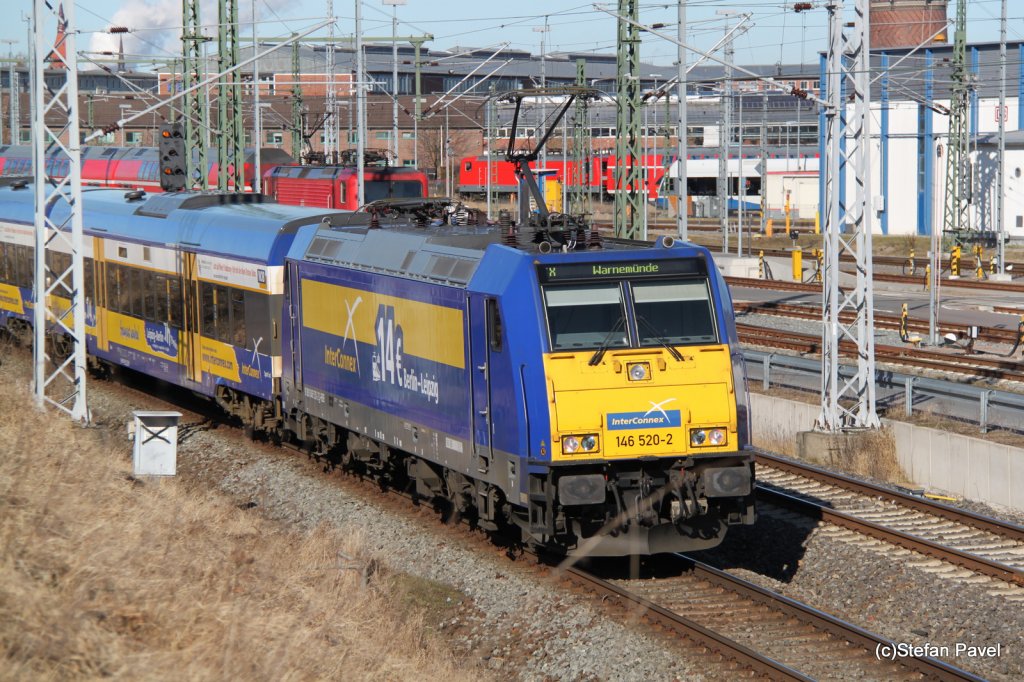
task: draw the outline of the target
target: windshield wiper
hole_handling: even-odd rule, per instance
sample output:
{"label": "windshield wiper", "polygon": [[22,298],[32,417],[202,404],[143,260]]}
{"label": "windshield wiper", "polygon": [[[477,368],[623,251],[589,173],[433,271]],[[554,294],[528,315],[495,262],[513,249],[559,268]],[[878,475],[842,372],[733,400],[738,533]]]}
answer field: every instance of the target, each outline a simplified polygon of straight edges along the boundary
{"label": "windshield wiper", "polygon": [[599,364],[610,345],[616,333],[623,325],[625,321],[625,316],[620,316],[612,327],[599,347],[595,352],[588,362],[588,366],[595,366]]}
{"label": "windshield wiper", "polygon": [[684,357],[672,346],[668,342],[665,338],[660,335],[655,327],[641,315],[636,315],[636,319],[640,323],[652,334],[651,338],[667,349],[672,356],[677,361],[682,362]]}

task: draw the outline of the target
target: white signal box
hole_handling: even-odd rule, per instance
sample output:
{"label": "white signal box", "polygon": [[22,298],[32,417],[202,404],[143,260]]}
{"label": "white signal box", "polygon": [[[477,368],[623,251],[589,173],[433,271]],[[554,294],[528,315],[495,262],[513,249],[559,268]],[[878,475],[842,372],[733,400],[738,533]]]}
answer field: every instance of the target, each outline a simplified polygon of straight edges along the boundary
{"label": "white signal box", "polygon": [[129,426],[129,435],[134,439],[133,454],[133,475],[138,476],[176,476],[176,456],[178,423],[181,413],[173,411],[133,411],[134,420]]}

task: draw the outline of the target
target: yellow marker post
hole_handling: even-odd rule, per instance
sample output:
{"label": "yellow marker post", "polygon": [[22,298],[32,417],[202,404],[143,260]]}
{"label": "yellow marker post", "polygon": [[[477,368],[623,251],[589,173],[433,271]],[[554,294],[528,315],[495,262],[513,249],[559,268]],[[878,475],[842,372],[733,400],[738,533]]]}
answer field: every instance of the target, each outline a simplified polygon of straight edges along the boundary
{"label": "yellow marker post", "polygon": [[819,212],[815,212],[815,234],[820,234],[820,214]]}
{"label": "yellow marker post", "polygon": [[972,249],[975,255],[976,271],[976,279],[984,279],[983,249],[982,245],[976,244]]}
{"label": "yellow marker post", "polygon": [[760,249],[758,256],[758,265],[759,279],[765,279],[764,255],[764,251]]}
{"label": "yellow marker post", "polygon": [[956,278],[960,277],[960,263],[962,251],[961,247],[958,245],[953,247],[950,258],[950,263],[951,277]]}
{"label": "yellow marker post", "polygon": [[929,262],[926,266],[925,275],[925,285],[926,283],[925,289],[930,290],[932,282],[931,279],[931,267]]}
{"label": "yellow marker post", "polygon": [[786,227],[786,234],[789,235],[791,228],[791,215],[790,198],[790,194],[787,190],[784,209],[785,213]]}
{"label": "yellow marker post", "polygon": [[813,251],[813,255],[816,261],[815,282],[820,283],[822,282],[823,253],[822,249],[816,248]]}
{"label": "yellow marker post", "polygon": [[766,222],[766,237],[773,237],[773,219],[769,218]]}
{"label": "yellow marker post", "polygon": [[802,248],[797,245],[792,252],[792,272],[793,280],[798,282],[802,281]]}

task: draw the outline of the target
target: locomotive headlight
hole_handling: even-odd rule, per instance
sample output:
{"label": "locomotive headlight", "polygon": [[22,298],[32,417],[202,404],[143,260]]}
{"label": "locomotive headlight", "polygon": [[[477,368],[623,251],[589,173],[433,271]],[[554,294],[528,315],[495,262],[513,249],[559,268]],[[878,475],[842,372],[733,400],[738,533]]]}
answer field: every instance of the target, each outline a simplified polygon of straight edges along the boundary
{"label": "locomotive headlight", "polygon": [[640,363],[633,363],[628,365],[628,373],[630,381],[644,381],[650,379],[650,365],[646,362],[642,362]]}
{"label": "locomotive headlight", "polygon": [[692,447],[711,447],[724,445],[727,441],[727,431],[723,426],[709,429],[692,429],[690,432],[690,443]]}
{"label": "locomotive headlight", "polygon": [[581,440],[581,444],[583,451],[587,452],[591,452],[597,449],[598,440],[596,436],[592,435],[586,435]]}
{"label": "locomotive headlight", "polygon": [[580,441],[578,437],[574,436],[567,436],[562,439],[562,448],[564,453],[571,454],[576,453],[580,448]]}

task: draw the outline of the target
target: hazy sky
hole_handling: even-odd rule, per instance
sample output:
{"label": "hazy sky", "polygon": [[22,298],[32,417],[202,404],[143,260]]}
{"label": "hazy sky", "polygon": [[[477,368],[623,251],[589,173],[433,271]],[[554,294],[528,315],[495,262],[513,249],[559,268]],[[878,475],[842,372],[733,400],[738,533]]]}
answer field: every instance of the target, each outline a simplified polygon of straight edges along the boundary
{"label": "hazy sky", "polygon": [[[400,35],[434,34],[430,49],[446,49],[455,46],[496,46],[507,41],[512,47],[539,53],[543,36],[546,51],[615,50],[615,24],[613,18],[578,0],[518,0],[514,2],[469,2],[465,0],[405,0],[406,5],[397,7]],[[816,53],[824,47],[826,12],[822,9],[795,14],[789,1],[747,0],[740,2],[713,0],[688,0],[689,42],[706,49],[722,35],[724,22],[736,19],[718,15],[718,11],[751,12],[752,27],[735,40],[736,60],[741,63],[817,62]],[[181,0],[80,0],[76,5],[76,20],[80,31],[79,50],[116,49],[117,39],[103,32],[111,25],[125,26],[133,32],[125,36],[125,52],[163,57],[180,53]],[[327,16],[328,0],[240,0],[244,35],[251,35],[251,18],[255,7],[260,35],[284,35],[307,28]],[[969,0],[968,41],[998,41],[1000,0]],[[3,0],[8,21],[0,23],[0,39],[18,41],[13,45],[0,45],[0,54],[24,51],[27,39],[27,23],[21,19],[32,12],[32,0]],[[379,0],[363,2],[364,35],[391,35],[391,8]],[[668,23],[667,32],[675,33],[676,2],[641,3],[641,23]],[[642,60],[670,66],[675,58],[676,46],[653,36],[643,38]],[[334,0],[338,36],[354,32],[354,0]],[[1009,0],[1009,40],[1024,40],[1024,0]],[[216,36],[217,0],[201,0],[208,35]],[[618,4],[614,0],[605,4],[612,9]]]}

